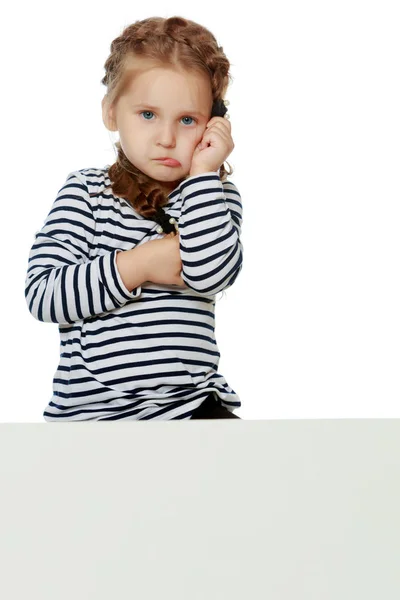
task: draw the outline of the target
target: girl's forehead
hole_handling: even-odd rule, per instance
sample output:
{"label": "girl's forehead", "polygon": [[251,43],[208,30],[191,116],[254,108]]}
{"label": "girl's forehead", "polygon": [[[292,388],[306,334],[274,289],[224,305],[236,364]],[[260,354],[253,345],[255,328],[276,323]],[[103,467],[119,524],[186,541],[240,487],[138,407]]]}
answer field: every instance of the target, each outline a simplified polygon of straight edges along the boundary
{"label": "girl's forehead", "polygon": [[129,89],[140,86],[145,87],[154,85],[154,83],[161,82],[165,85],[169,86],[173,86],[178,84],[182,87],[202,87],[206,85],[212,86],[209,76],[205,73],[198,71],[186,71],[181,68],[175,68],[171,66],[155,66],[147,69],[127,70],[125,77],[125,86]]}

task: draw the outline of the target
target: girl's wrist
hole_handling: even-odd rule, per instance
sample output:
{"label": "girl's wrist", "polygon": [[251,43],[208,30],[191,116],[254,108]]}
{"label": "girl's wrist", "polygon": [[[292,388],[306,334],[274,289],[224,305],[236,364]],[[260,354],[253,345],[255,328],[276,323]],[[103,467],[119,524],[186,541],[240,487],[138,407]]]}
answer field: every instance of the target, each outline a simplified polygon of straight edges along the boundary
{"label": "girl's wrist", "polygon": [[195,169],[189,173],[188,177],[190,177],[205,174],[203,173],[216,172],[216,170],[209,169],[205,169],[197,168],[199,169]]}
{"label": "girl's wrist", "polygon": [[189,177],[200,175],[206,172],[207,171],[203,170],[198,169],[198,170],[191,171],[188,176]]}

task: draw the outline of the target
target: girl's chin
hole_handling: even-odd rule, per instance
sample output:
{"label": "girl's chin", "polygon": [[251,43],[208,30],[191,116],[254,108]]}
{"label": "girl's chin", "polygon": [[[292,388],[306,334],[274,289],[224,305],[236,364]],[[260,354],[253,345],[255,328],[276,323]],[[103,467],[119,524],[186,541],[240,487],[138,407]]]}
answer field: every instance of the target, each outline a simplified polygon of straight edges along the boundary
{"label": "girl's chin", "polygon": [[166,188],[170,188],[173,189],[177,186],[179,182],[183,181],[187,176],[189,174],[183,174],[176,179],[169,181],[160,181],[160,185],[161,185]]}
{"label": "girl's chin", "polygon": [[179,184],[185,178],[181,178],[177,180],[173,182],[172,182],[167,185],[164,183],[163,182],[160,186],[163,191],[167,193],[169,193],[173,191]]}

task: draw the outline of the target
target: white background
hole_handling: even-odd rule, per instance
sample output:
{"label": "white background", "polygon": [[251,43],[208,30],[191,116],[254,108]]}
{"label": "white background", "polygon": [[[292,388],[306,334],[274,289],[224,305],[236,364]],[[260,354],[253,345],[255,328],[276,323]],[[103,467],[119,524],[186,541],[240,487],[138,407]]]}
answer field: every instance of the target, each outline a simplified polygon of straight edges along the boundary
{"label": "white background", "polygon": [[43,2],[10,4],[1,19],[2,91],[2,281],[1,308],[2,358],[0,422],[43,422],[42,411],[52,395],[52,381],[59,359],[58,325],[36,321],[29,312],[24,293],[29,250],[69,172],[114,163],[113,142],[119,138],[107,131],[101,120],[101,101],[106,89],[100,82],[112,40],[130,23],[151,16],[181,16],[197,21],[211,30],[230,61],[233,80],[227,94],[235,148],[227,160],[235,170],[231,178],[242,195],[244,267],[236,282],[216,304],[216,334],[221,356],[219,370],[241,398],[242,406],[236,413],[244,419],[400,417],[399,338],[399,162],[400,148],[399,23],[397,2],[318,1],[258,3],[116,2],[72,2],[62,5]]}

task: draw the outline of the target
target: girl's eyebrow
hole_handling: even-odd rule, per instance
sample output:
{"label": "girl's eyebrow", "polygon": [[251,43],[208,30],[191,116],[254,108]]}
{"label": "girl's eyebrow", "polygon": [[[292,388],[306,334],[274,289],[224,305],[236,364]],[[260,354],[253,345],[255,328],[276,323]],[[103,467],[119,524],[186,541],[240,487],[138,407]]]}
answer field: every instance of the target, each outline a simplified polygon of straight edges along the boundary
{"label": "girl's eyebrow", "polygon": [[[140,104],[133,105],[133,108],[148,108],[152,110],[158,111],[162,110],[158,107],[143,103],[142,103]],[[186,111],[181,111],[180,114],[184,114],[182,113],[189,114],[187,113],[198,115],[196,116],[201,116],[205,117],[206,116],[202,113],[198,111],[192,110],[188,110]]]}

